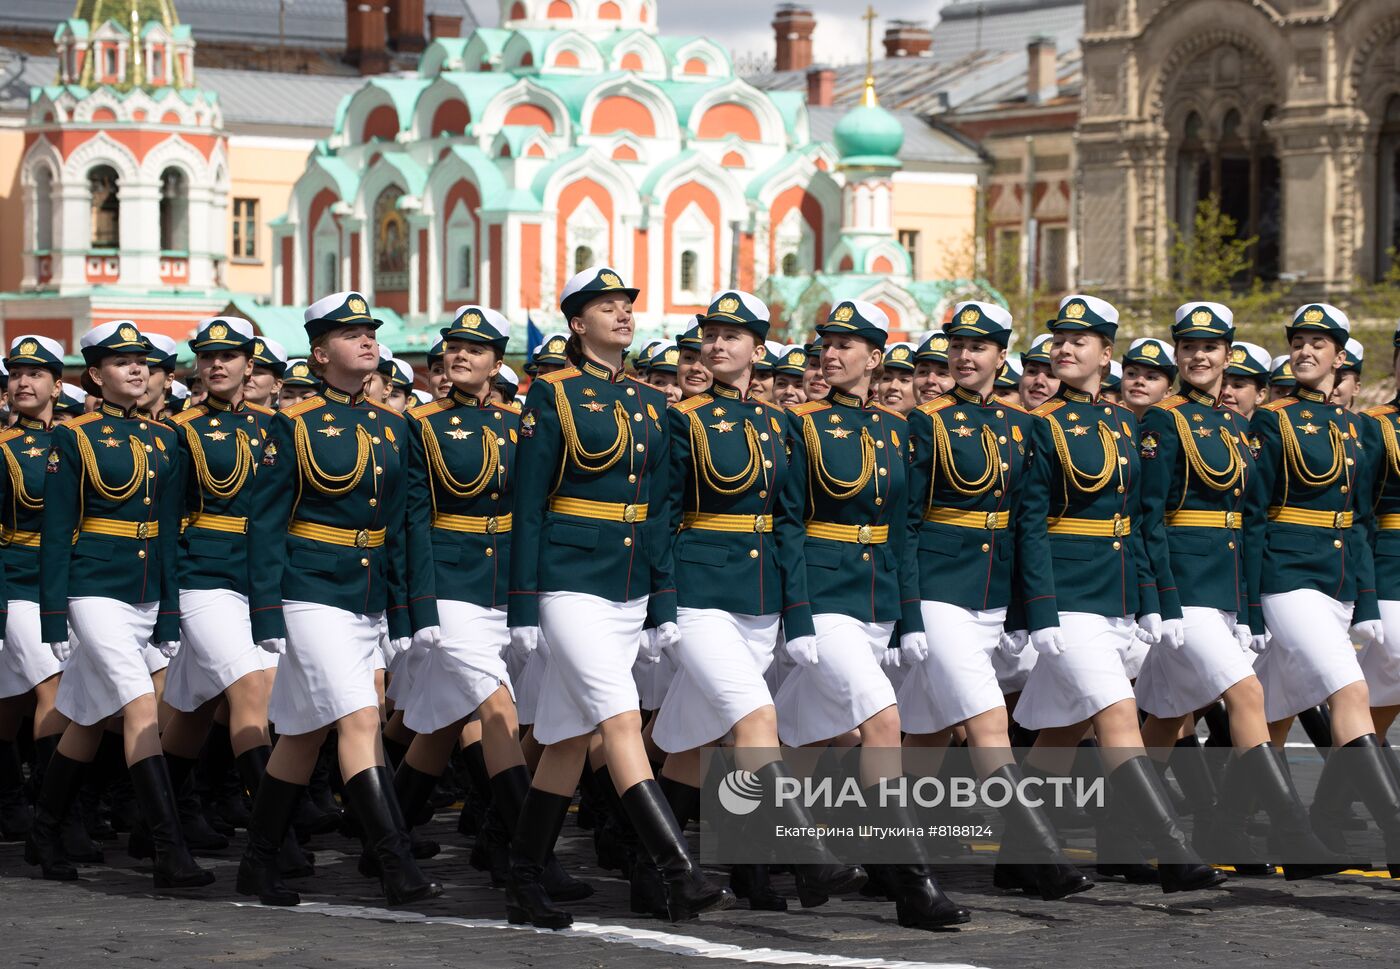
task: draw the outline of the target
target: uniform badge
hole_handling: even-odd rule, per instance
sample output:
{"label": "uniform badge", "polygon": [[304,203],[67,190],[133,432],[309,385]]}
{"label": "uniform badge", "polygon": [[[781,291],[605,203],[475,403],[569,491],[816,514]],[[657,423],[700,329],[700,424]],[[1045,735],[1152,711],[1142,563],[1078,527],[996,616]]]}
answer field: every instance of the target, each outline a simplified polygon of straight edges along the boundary
{"label": "uniform badge", "polygon": [[1131,441],[1133,437],[1133,432],[1128,423],[1125,420],[1121,425],[1124,435]]}
{"label": "uniform badge", "polygon": [[781,428],[779,423],[775,417],[770,417],[770,424],[774,433],[781,433]]}
{"label": "uniform badge", "polygon": [[26,457],[35,458],[43,455],[44,451],[37,447],[32,447],[22,452]]}
{"label": "uniform badge", "polygon": [[217,431],[207,432],[203,435],[208,437],[215,442],[221,442],[229,436],[228,432],[215,430]]}
{"label": "uniform badge", "polygon": [[384,427],[384,434],[385,436],[391,444],[396,443],[396,439],[391,427]]}
{"label": "uniform badge", "polygon": [[50,449],[47,460],[46,473],[58,473],[60,466],[60,459],[57,447],[56,446]]}
{"label": "uniform badge", "polygon": [[167,449],[164,443],[162,438],[156,437],[154,442],[157,449],[163,452]]}
{"label": "uniform badge", "polygon": [[518,443],[518,438],[516,430],[513,428],[509,430],[509,436],[512,444]]}
{"label": "uniform badge", "polygon": [[276,462],[277,452],[276,442],[272,442],[267,445],[263,455],[262,466],[274,466]]}
{"label": "uniform badge", "polygon": [[535,408],[531,408],[526,410],[522,417],[520,432],[521,436],[525,438],[532,438],[535,432],[537,417],[537,412]]}
{"label": "uniform badge", "polygon": [[654,421],[659,420],[659,415],[655,408],[652,404],[648,403],[646,409],[649,417]]}
{"label": "uniform badge", "polygon": [[328,426],[318,430],[318,433],[322,433],[328,438],[337,437],[343,432],[344,428],[339,426]]}
{"label": "uniform badge", "polygon": [[896,448],[900,447],[901,442],[897,432],[891,431],[891,439],[892,443]]}
{"label": "uniform badge", "polygon": [[716,423],[708,426],[722,434],[730,431],[735,427],[734,423],[726,420],[721,420]]}
{"label": "uniform badge", "polygon": [[1019,444],[1023,441],[1023,434],[1019,425],[1013,425],[1011,431],[1013,439]]}
{"label": "uniform badge", "polygon": [[1213,432],[1213,428],[1205,426],[1193,429],[1192,433],[1203,439],[1210,436]]}
{"label": "uniform badge", "polygon": [[1159,441],[1158,435],[1153,432],[1148,432],[1143,435],[1141,440],[1139,449],[1140,457],[1144,459],[1155,459],[1158,453]]}

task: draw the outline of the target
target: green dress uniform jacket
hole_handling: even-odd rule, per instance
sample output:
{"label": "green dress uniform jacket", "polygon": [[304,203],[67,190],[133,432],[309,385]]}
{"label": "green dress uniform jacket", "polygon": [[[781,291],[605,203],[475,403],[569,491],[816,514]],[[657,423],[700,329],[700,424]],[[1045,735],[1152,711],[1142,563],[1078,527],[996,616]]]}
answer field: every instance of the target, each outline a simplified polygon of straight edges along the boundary
{"label": "green dress uniform jacket", "polygon": [[647,622],[650,627],[675,620],[676,598],[672,564],[670,463],[665,394],[633,378],[585,358],[581,363],[538,378],[530,388],[521,421],[508,621],[511,626],[538,626],[538,596],[549,591],[587,593],[617,603],[649,595]]}
{"label": "green dress uniform jacket", "polygon": [[265,444],[265,436],[276,411],[243,402],[232,406],[212,396],[200,404],[168,417],[167,423],[175,429],[182,489],[180,520],[178,579],[180,589],[198,590],[225,589],[248,597],[251,587],[248,530],[255,506],[253,481]]}
{"label": "green dress uniform jacket", "polygon": [[6,464],[3,497],[0,502],[0,563],[4,564],[0,577],[0,597],[38,603],[40,584],[40,533],[42,529],[47,460],[51,448],[52,431],[40,421],[20,416],[16,426],[0,433],[0,452]]}
{"label": "green dress uniform jacket", "polygon": [[40,553],[40,596],[41,634],[45,642],[67,641],[67,600],[82,597],[105,597],[132,604],[160,602],[153,643],[179,639],[177,556],[180,493],[174,430],[165,425],[104,402],[98,410],[54,427],[48,463]]}
{"label": "green dress uniform jacket", "polygon": [[1251,486],[1257,482],[1249,449],[1247,423],[1237,415],[1218,407],[1213,397],[1190,387],[1182,394],[1170,396],[1148,409],[1141,422],[1139,443],[1142,471],[1142,533],[1164,611],[1178,614],[1183,605],[1231,612],[1261,635],[1264,631],[1257,593],[1252,595],[1248,553],[1262,547],[1266,520],[1258,507],[1250,508]]}
{"label": "green dress uniform jacket", "polygon": [[406,437],[408,430],[405,417],[382,402],[325,386],[320,393],[279,412],[272,422],[254,484],[255,506],[249,541],[259,560],[253,572],[250,602],[254,640],[285,637],[283,600],[317,603],[359,614],[387,613],[390,637],[399,639],[411,633],[407,604],[405,564]]}
{"label": "green dress uniform jacket", "polygon": [[784,630],[789,640],[814,634],[813,614],[843,614],[867,623],[899,621],[898,635],[923,631],[919,602],[916,550],[907,533],[907,484],[908,422],[903,415],[879,405],[866,406],[859,398],[834,389],[824,400],[808,402],[791,408],[788,435],[790,466],[779,511],[778,541],[796,574],[792,598],[784,604]]}
{"label": "green dress uniform jacket", "polygon": [[502,609],[508,601],[515,457],[519,441],[520,408],[516,405],[487,403],[453,388],[446,397],[411,409],[409,424],[408,509],[408,568],[411,612],[415,629],[437,624],[435,599],[442,598]]}
{"label": "green dress uniform jacket", "polygon": [[1180,611],[1163,612],[1141,534],[1140,469],[1135,415],[1128,409],[1062,385],[1056,396],[1032,412],[1045,420],[1037,425],[1033,450],[1047,459],[1035,462],[1021,513],[1049,534],[1058,611],[1087,613],[1113,618],[1159,613],[1165,618],[1180,618]]}
{"label": "green dress uniform jacket", "polygon": [[690,608],[713,609],[753,616],[781,613],[785,600],[796,593],[792,571],[774,538],[774,520],[788,466],[785,448],[788,417],[781,407],[741,396],[735,388],[716,381],[710,390],[671,406],[669,414],[673,490],[681,496],[672,503],[672,529],[676,534],[674,554],[678,606]]}
{"label": "green dress uniform jacket", "polygon": [[[1377,595],[1379,600],[1400,600],[1400,397],[1390,403],[1369,409],[1363,413],[1370,421],[1363,421],[1363,443],[1370,452],[1370,507],[1374,510],[1370,520],[1373,532],[1372,543]],[[11,596],[17,597],[12,585]]]}
{"label": "green dress uniform jacket", "polygon": [[1029,449],[1040,419],[994,396],[986,399],[957,386],[952,391],[917,407],[909,416],[909,541],[917,550],[920,598],[977,610],[1008,608],[1015,597],[1024,607],[1029,628],[1038,629],[1059,624],[1049,542],[1043,527],[1037,527],[1020,510],[1033,462],[1044,459]]}
{"label": "green dress uniform jacket", "polygon": [[1252,512],[1267,514],[1266,538],[1262,568],[1261,594],[1271,594],[1313,588],[1341,602],[1354,602],[1353,623],[1379,618],[1373,558],[1369,539],[1370,517],[1370,460],[1376,456],[1363,440],[1364,419],[1328,402],[1322,393],[1299,385],[1296,396],[1275,401],[1256,411],[1250,429],[1259,441],[1258,469],[1262,486]]}

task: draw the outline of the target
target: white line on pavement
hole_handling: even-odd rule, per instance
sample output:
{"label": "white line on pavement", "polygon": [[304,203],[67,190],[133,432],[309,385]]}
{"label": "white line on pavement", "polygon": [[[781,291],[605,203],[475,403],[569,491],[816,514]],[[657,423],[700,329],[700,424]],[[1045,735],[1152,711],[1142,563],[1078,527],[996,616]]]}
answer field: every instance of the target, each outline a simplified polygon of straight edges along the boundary
{"label": "white line on pavement", "polygon": [[621,944],[691,957],[773,965],[809,965],[847,969],[979,969],[968,964],[936,963],[851,957],[765,948],[750,948],[712,942],[696,937],[621,925],[575,922],[571,928],[558,931],[513,925],[503,920],[445,917],[371,907],[307,902],[298,906],[279,909],[235,901],[237,907],[254,907],[294,913],[405,923],[448,925],[469,929],[517,930]]}

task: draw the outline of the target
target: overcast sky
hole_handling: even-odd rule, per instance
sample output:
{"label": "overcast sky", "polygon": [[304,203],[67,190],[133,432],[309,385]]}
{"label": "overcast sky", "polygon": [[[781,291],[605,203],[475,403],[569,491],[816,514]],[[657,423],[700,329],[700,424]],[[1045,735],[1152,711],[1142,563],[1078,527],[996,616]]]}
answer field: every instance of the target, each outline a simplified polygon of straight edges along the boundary
{"label": "overcast sky", "polygon": [[[774,34],[771,24],[777,0],[658,0],[660,30],[665,33],[706,35],[737,55],[760,54],[771,58],[774,48]],[[819,62],[838,64],[860,62],[865,56],[865,24],[861,17],[867,5],[863,0],[809,0],[805,4],[815,12],[817,23],[814,39],[815,58]],[[937,21],[937,11],[948,0],[870,0],[877,13],[874,36],[877,58],[884,29],[883,21],[890,19],[923,20],[932,25]],[[482,26],[498,26],[500,14],[498,0],[466,0]]]}

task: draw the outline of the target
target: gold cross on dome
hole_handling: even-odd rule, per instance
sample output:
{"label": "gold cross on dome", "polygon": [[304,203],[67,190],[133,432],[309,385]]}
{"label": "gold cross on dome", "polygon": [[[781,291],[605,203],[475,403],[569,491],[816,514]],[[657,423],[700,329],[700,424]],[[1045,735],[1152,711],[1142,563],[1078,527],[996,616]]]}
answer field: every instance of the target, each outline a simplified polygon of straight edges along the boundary
{"label": "gold cross on dome", "polygon": [[873,73],[873,26],[877,16],[873,6],[868,5],[865,13],[861,19],[865,20],[867,25],[867,57],[865,87],[859,104],[864,107],[874,107],[878,105],[875,89]]}

